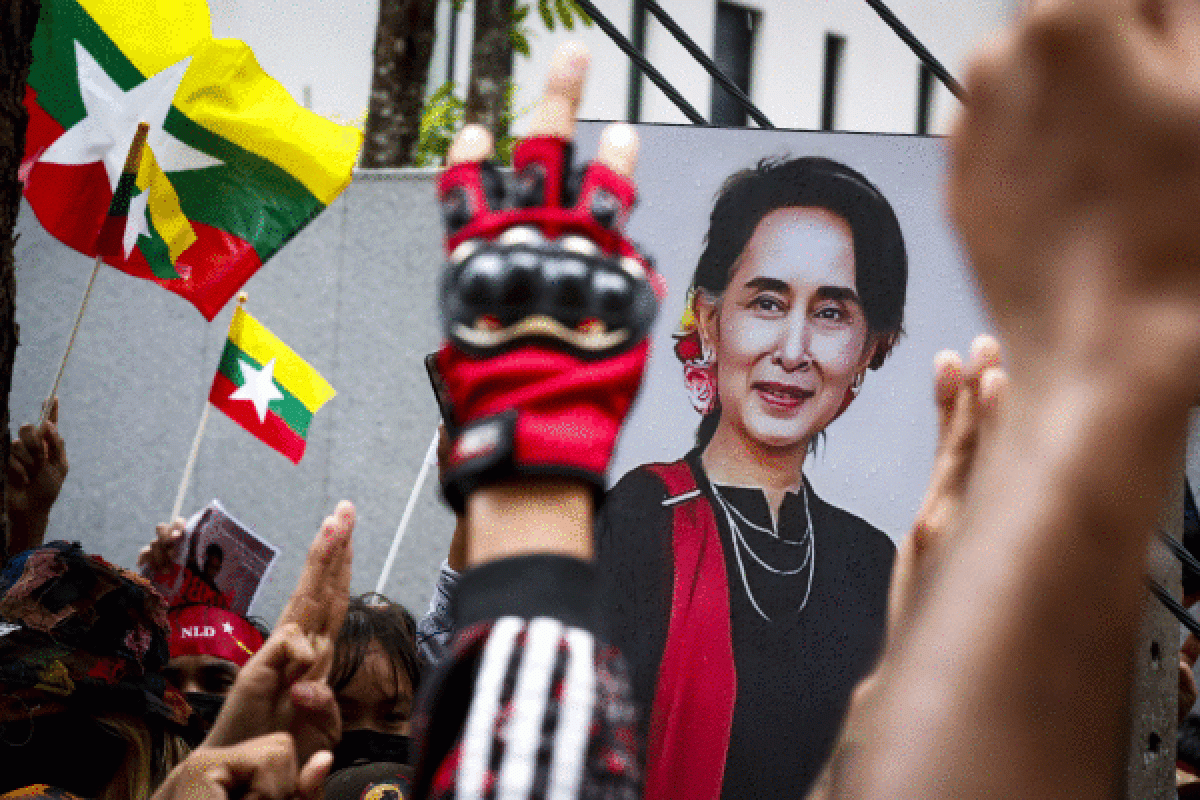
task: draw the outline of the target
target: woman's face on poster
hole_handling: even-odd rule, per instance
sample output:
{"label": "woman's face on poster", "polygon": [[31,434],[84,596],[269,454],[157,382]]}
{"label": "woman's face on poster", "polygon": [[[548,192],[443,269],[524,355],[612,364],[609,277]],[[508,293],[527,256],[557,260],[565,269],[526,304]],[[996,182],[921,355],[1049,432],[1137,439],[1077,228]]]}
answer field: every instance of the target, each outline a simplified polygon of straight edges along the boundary
{"label": "woman's face on poster", "polygon": [[846,219],[819,207],[790,207],[771,211],[760,221],[733,268],[729,285],[717,303],[700,297],[696,306],[702,334],[715,359],[717,390],[721,407],[721,426],[732,425],[736,433],[768,448],[804,446],[837,416],[855,380],[865,369],[870,357],[867,321],[856,290],[856,271],[852,232]]}

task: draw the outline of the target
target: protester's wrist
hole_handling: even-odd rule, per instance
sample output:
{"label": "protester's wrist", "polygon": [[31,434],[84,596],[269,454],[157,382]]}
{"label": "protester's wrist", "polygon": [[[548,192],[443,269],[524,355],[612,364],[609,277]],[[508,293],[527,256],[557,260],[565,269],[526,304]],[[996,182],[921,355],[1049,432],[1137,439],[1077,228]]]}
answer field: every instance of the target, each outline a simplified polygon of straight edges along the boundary
{"label": "protester's wrist", "polygon": [[[1027,300],[1010,288],[1007,298],[993,299],[991,310],[1003,334],[1006,368],[1015,387],[1026,386],[1032,398],[1066,390],[1078,396],[1089,395],[1104,401],[1105,413],[1117,412],[1123,404],[1132,404],[1149,412],[1175,413],[1200,399],[1200,324],[1189,303],[1167,304],[1146,277],[1110,282],[1096,276],[1117,275],[1138,271],[1148,276],[1184,266],[1163,266],[1104,226],[1080,226],[1085,232],[1046,246],[1043,251],[1054,254],[1026,267],[1061,276],[1060,280],[1045,289],[1055,297],[1048,303]],[[1001,272],[995,265],[986,271]]]}
{"label": "protester's wrist", "polygon": [[[1015,536],[1041,541],[1047,526],[1070,530],[1081,518],[1100,537],[1111,531],[1151,531],[1182,454],[1187,412],[1185,404],[1148,403],[1132,385],[1122,391],[1107,380],[1099,383],[1080,380],[1062,383],[1038,393],[1014,384],[1005,399],[998,428],[985,434],[985,443],[979,455],[980,472],[972,489],[976,502],[992,508],[1005,507]],[[1040,511],[1040,523],[1022,526],[1021,513],[1036,506]],[[1141,550],[1140,536],[1124,537],[1132,557]],[[1135,494],[1126,490],[1134,474],[1143,489]],[[1035,493],[1039,502],[1030,506]]]}
{"label": "protester's wrist", "polygon": [[453,616],[456,627],[464,629],[482,622],[506,616],[514,616],[529,619],[548,616],[571,626],[598,632],[602,616],[597,589],[597,575],[593,565],[572,557],[542,553],[496,560],[464,573],[460,590],[454,599]]}
{"label": "protester's wrist", "polygon": [[43,543],[48,526],[49,511],[36,511],[20,512],[10,510],[8,515],[9,519],[9,531],[8,558]]}
{"label": "protester's wrist", "polygon": [[584,481],[553,478],[527,478],[485,486],[471,493],[467,498],[466,515],[470,533],[467,550],[467,565],[473,567],[495,560],[521,555],[551,554],[591,560],[593,556],[592,521],[594,494],[592,486]]}

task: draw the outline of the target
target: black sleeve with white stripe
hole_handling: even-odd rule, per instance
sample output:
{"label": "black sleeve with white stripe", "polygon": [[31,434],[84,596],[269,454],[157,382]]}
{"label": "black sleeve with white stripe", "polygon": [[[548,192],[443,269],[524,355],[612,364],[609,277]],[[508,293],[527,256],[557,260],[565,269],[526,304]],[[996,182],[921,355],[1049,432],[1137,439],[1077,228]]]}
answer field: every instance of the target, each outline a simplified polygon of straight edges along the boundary
{"label": "black sleeve with white stripe", "polygon": [[637,800],[641,794],[641,766],[638,762],[637,725],[626,665],[618,652],[597,636],[600,618],[594,569],[583,561],[557,556],[530,556],[496,562],[466,573],[460,582],[456,612],[458,632],[443,670],[429,685],[419,705],[417,724],[422,750],[412,794],[420,798],[589,800]]}

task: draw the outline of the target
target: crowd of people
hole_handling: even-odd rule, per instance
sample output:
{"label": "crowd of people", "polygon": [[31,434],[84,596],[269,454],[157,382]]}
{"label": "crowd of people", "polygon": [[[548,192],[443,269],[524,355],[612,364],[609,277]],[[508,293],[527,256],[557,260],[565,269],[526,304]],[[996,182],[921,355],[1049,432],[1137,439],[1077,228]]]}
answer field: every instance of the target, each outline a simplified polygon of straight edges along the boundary
{"label": "crowd of people", "polygon": [[[639,467],[606,492],[612,447],[639,388],[661,286],[650,262],[622,233],[635,199],[636,132],[622,124],[605,129],[594,162],[574,169],[571,140],[589,59],[578,45],[558,49],[510,179],[492,167],[490,134],[470,125],[457,135],[438,185],[448,252],[440,287],[446,342],[433,361],[445,422],[440,479],[458,521],[427,612],[420,620],[380,594],[350,595],[355,507],[343,501],[319,528],[294,591],[273,628],[234,611],[212,581],[226,553],[206,550],[202,563],[180,519],[159,526],[137,564],[146,571],[178,570],[183,547],[197,590],[172,608],[145,579],[49,529],[49,511],[69,470],[55,406],[40,425],[21,428],[8,466],[9,528],[0,580],[0,796],[137,800],[495,798],[1068,798],[1120,796],[1145,558],[1200,386],[1200,7],[1193,0],[1035,0],[969,71],[967,103],[950,141],[948,203],[997,334],[978,338],[966,357],[943,352],[933,365],[938,431],[926,498],[899,550],[874,526],[816,497],[802,470],[817,440],[856,397],[867,370],[881,368],[902,330],[908,260],[893,209],[863,174],[823,158],[768,161],[729,180],[718,196],[688,302],[689,329],[677,348],[704,414],[695,449],[676,462]],[[1188,647],[1181,668],[1181,716],[1196,697]]]}

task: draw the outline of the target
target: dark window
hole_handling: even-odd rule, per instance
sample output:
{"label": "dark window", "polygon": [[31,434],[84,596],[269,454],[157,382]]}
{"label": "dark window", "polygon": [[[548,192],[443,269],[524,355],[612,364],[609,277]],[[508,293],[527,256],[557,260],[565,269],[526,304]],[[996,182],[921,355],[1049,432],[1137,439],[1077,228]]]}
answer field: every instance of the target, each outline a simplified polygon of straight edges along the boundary
{"label": "dark window", "polygon": [[928,134],[932,120],[932,112],[935,84],[935,75],[925,63],[920,63],[918,74],[916,125],[916,134]]}
{"label": "dark window", "polygon": [[830,32],[825,35],[825,56],[821,120],[821,130],[830,131],[835,130],[836,120],[836,104],[841,60],[846,41],[845,35]]}
{"label": "dark window", "polygon": [[456,4],[452,2],[449,8],[449,14],[447,36],[447,55],[445,77],[445,81],[453,83],[455,79],[455,72],[456,50],[458,31],[459,10]]}
{"label": "dark window", "polygon": [[[716,11],[713,59],[722,72],[726,75],[749,97],[750,84],[756,35],[760,22],[760,13],[732,3],[718,2]],[[711,121],[714,126],[741,127],[747,124],[747,111],[737,99],[714,81],[711,94]]]}

